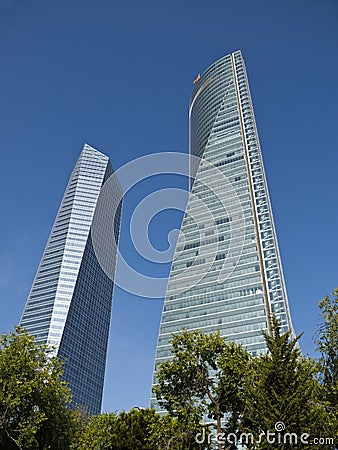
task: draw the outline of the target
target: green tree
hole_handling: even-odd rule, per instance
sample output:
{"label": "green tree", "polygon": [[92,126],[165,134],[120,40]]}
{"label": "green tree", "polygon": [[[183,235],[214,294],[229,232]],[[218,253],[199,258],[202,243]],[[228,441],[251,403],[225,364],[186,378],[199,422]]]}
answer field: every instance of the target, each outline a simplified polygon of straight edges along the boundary
{"label": "green tree", "polygon": [[[317,340],[317,350],[322,354],[319,360],[322,388],[322,395],[326,403],[326,409],[329,415],[327,423],[327,429],[331,436],[338,436],[338,288],[333,291],[332,296],[327,296],[319,302],[321,313],[322,322],[319,330],[319,334]],[[336,448],[338,448],[338,443],[336,438]]]}
{"label": "green tree", "polygon": [[133,409],[128,412],[121,412],[119,415],[115,413],[104,413],[91,418],[80,434],[78,441],[72,445],[72,449],[83,450],[155,450],[156,448],[150,441],[151,431],[160,418],[153,409]]}
{"label": "green tree", "polygon": [[318,303],[321,311],[321,316],[323,320],[319,332],[319,336],[317,340],[317,349],[321,354],[320,362],[322,373],[322,380],[324,385],[327,390],[327,398],[333,407],[338,408],[338,288],[333,292],[332,296],[327,296]]}
{"label": "green tree", "polygon": [[195,435],[191,433],[191,429],[186,429],[178,420],[167,415],[163,417],[153,409],[139,409],[134,408],[128,412],[114,413],[106,413],[94,416],[90,419],[87,425],[83,427],[77,438],[71,446],[72,450],[159,450],[194,450],[205,448],[198,445],[195,441]]}
{"label": "green tree", "polygon": [[[200,425],[180,421],[180,420],[167,414],[163,416],[158,415],[158,420],[152,425],[149,440],[155,450],[201,450],[210,449],[211,447],[204,438],[203,429]],[[201,444],[197,442],[196,437],[201,436],[203,441]]]}
{"label": "green tree", "polygon": [[18,327],[14,331],[8,334],[3,334],[0,338],[0,447],[7,450],[16,449],[37,449],[41,450],[48,449],[59,450],[68,448],[74,430],[73,425],[73,413],[66,407],[71,398],[70,391],[66,385],[61,379],[62,371],[62,363],[56,358],[50,356],[50,351],[46,346],[36,343],[33,337]]}
{"label": "green tree", "polygon": [[[252,360],[250,376],[247,380],[246,396],[251,401],[247,402],[243,411],[243,422],[245,426],[241,431],[253,433],[255,443],[248,448],[270,449],[272,444],[267,438],[267,432],[277,434],[270,439],[278,439],[278,431],[281,435],[281,442],[274,443],[274,448],[278,449],[309,448],[307,444],[298,441],[305,432],[312,437],[320,437],[325,435],[325,423],[327,416],[320,400],[320,387],[318,381],[318,366],[313,360],[303,358],[297,344],[299,337],[292,339],[290,332],[282,333],[280,322],[273,318],[271,334],[264,333],[268,353]],[[298,442],[296,446],[294,437],[284,433],[293,433],[297,436]],[[317,447],[313,444],[310,448],[331,448],[322,445]],[[262,438],[262,442],[257,444],[259,434]]]}
{"label": "green tree", "polygon": [[98,449],[96,450],[105,449],[109,449],[111,440],[110,432],[114,428],[116,421],[116,414],[112,413],[107,413],[94,416],[88,419],[88,423],[83,426],[81,430],[78,430],[77,434],[71,446],[72,449]]}
{"label": "green tree", "polygon": [[[200,331],[187,332],[186,330],[172,338],[172,359],[161,364],[158,371],[157,385],[153,388],[159,403],[169,414],[179,419],[180,423],[186,424],[186,428],[196,431],[203,425],[213,426],[216,430],[218,438],[218,448],[222,450],[222,434],[224,430],[221,423],[226,422],[225,430],[236,433],[239,426],[244,399],[243,390],[248,364],[251,358],[241,347],[233,343],[226,343],[218,332],[207,335]],[[207,416],[211,421],[206,421],[202,419]]]}

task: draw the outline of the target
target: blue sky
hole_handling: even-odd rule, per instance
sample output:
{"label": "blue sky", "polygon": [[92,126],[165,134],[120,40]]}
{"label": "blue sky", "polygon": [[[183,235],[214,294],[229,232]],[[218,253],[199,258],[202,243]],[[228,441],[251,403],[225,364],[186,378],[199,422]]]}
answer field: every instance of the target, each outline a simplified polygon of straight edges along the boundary
{"label": "blue sky", "polygon": [[[333,0],[236,1],[156,1],[61,0],[54,2],[31,0],[0,0],[1,116],[1,175],[0,332],[8,331],[18,322],[69,176],[85,141],[110,156],[114,167],[118,168],[137,157],[160,151],[188,151],[188,105],[194,78],[215,60],[240,48],[246,61],[269,186],[293,320],[297,333],[304,331],[302,346],[305,353],[314,354],[313,335],[318,324],[317,301],[338,286],[337,255],[337,218],[338,116],[337,110],[338,90],[338,3]],[[141,299],[116,289],[114,303],[103,408],[107,410],[119,410],[148,404],[157,334],[162,306],[161,300]],[[152,222],[150,238],[159,249],[165,249],[168,232],[180,224],[181,213],[160,216]],[[139,192],[130,194],[125,206],[126,219],[138,201]],[[168,273],[169,265],[148,269]],[[120,248],[128,254],[131,250],[129,241]],[[170,183],[182,184],[182,180],[169,179]]]}

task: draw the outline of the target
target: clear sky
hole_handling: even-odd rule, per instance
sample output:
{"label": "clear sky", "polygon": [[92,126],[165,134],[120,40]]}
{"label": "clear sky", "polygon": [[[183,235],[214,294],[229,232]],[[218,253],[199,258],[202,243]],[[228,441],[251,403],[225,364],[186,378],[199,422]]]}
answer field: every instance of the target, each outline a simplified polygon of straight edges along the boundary
{"label": "clear sky", "polygon": [[[317,301],[338,286],[337,245],[338,91],[338,3],[334,0],[259,0],[159,1],[59,0],[55,2],[36,0],[0,0],[1,177],[0,332],[8,331],[18,322],[68,179],[84,142],[109,155],[115,168],[148,153],[168,151],[186,152],[188,145],[188,105],[194,78],[215,60],[240,48],[246,62],[270,192],[293,320],[297,333],[305,331],[301,343],[304,353],[314,354],[313,336],[318,324]],[[103,408],[112,411],[148,405],[157,334],[162,306],[162,300],[142,299],[117,289],[115,293]],[[182,214],[164,213],[151,223],[150,238],[159,249],[166,249],[168,231],[179,226]],[[130,193],[125,204],[124,228],[141,193],[150,191],[147,182],[144,188]],[[151,272],[168,274],[169,264],[145,268]],[[132,252],[130,243],[125,237],[121,250],[130,256]]]}

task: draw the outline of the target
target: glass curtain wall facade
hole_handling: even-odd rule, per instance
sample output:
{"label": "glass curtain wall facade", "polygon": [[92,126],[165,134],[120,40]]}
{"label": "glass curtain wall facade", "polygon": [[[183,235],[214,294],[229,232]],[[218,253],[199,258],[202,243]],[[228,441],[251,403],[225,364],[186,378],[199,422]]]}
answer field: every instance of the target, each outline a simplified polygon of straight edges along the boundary
{"label": "glass curtain wall facade", "polygon": [[[177,244],[168,282],[158,340],[153,383],[155,384],[158,365],[170,357],[170,343],[173,333],[178,333],[184,329],[193,330],[197,329],[209,333],[219,330],[222,336],[243,346],[255,356],[267,350],[260,331],[269,331],[271,314],[275,315],[281,320],[283,331],[293,330],[290,315],[268,191],[244,61],[239,50],[215,62],[201,75],[193,90],[190,105],[190,133],[191,175],[192,183],[187,207]],[[233,267],[227,269],[226,276],[222,275],[227,259]],[[205,206],[213,218],[205,215]],[[153,395],[150,404],[157,406]],[[238,205],[237,210],[231,205],[235,201]]]}
{"label": "glass curtain wall facade", "polygon": [[[72,173],[48,240],[19,325],[33,334],[38,342],[55,346],[54,354],[65,359],[63,379],[69,383],[73,397],[73,405],[78,405],[92,414],[100,414],[104,379],[114,283],[102,269],[93,248],[91,229],[99,197],[103,184],[114,172],[108,157],[86,144],[83,148]],[[121,187],[116,182],[108,197],[110,201],[104,207],[114,209],[121,196]],[[114,232],[117,245],[118,240],[122,205],[119,203],[114,220]],[[110,261],[114,271],[116,262],[116,248]]]}

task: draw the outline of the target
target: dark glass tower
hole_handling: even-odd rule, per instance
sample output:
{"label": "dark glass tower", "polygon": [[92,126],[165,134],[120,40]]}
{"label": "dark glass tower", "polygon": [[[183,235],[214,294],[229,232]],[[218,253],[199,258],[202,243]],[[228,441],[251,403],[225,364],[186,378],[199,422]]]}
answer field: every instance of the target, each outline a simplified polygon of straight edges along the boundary
{"label": "dark glass tower", "polygon": [[[112,301],[114,283],[101,267],[93,246],[92,229],[95,214],[103,214],[98,209],[117,211],[113,219],[113,231],[116,239],[109,239],[109,243],[116,240],[115,247],[110,249],[110,273],[114,273],[115,269],[121,213],[121,206],[119,200],[123,194],[117,180],[109,184],[108,190],[105,194],[105,202],[98,202],[100,193],[105,182],[114,172],[108,156],[85,144],[72,173],[52,229],[22,316],[20,325],[28,330],[39,342],[55,346],[55,355],[65,358],[64,377],[72,389],[73,402],[93,414],[98,414],[101,409]],[[106,230],[95,229],[96,238],[104,245]]]}
{"label": "dark glass tower", "polygon": [[[198,329],[208,333],[219,330],[222,336],[238,343],[255,355],[265,351],[266,347],[260,330],[269,331],[271,324],[270,315],[274,314],[281,320],[283,331],[293,330],[290,315],[269,196],[244,61],[239,50],[213,63],[196,81],[192,94],[189,112],[190,123],[191,187],[190,195],[170,273],[158,339],[154,377],[155,384],[158,365],[170,357],[170,342],[173,334],[186,329],[191,330]],[[151,405],[157,405],[153,397]]]}

